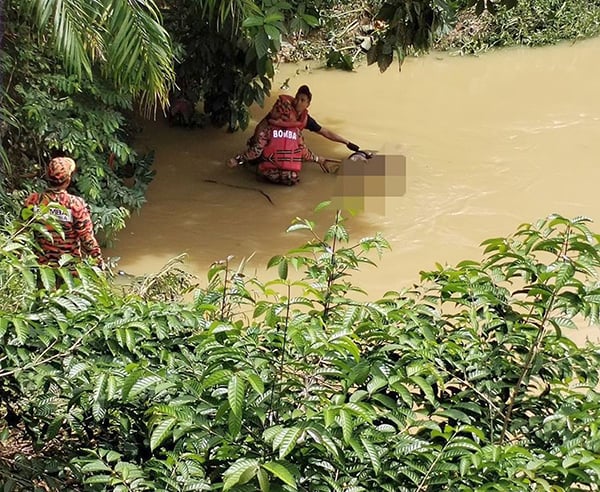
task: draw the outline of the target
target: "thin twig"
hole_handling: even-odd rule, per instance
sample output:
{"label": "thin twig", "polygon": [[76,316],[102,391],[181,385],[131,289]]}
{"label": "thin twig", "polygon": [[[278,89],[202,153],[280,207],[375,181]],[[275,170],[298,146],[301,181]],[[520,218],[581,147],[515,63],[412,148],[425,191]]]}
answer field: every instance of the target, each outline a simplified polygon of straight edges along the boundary
{"label": "thin twig", "polygon": [[353,13],[357,13],[361,12],[365,10],[364,7],[360,7],[362,8],[359,8],[342,12],[336,15],[332,15],[333,18],[341,18],[341,17],[349,15]]}
{"label": "thin twig", "polygon": [[86,337],[93,331],[96,329],[97,325],[95,325],[83,334],[84,335],[77,339],[73,345],[67,350],[53,355],[45,359],[42,359],[47,352],[58,342],[55,341],[49,346],[34,360],[26,364],[22,367],[17,368],[0,372],[0,378],[2,378],[19,372],[28,370],[41,365],[46,364],[58,358],[65,357],[67,356],[81,345]]}
{"label": "thin twig", "polygon": [[283,327],[283,339],[278,370],[274,378],[271,391],[269,407],[269,422],[271,426],[274,424],[274,413],[273,409],[274,403],[274,395],[276,388],[279,383],[284,371],[285,355],[288,333],[290,319],[291,297],[291,286],[288,280],[287,285],[287,293],[286,306],[285,323]]}
{"label": "thin twig", "polygon": [[[520,390],[533,365],[534,360],[537,355],[546,332],[546,324],[553,308],[556,298],[556,292],[553,292],[551,296],[543,317],[539,326],[537,335],[535,340],[529,351],[525,364],[517,382],[513,389],[507,405],[506,415],[504,419],[503,426],[500,438],[500,443],[504,442],[508,429],[509,424],[512,417],[512,413]],[[526,319],[527,322],[533,314],[534,307],[531,307],[530,311]]]}
{"label": "thin twig", "polygon": [[232,184],[210,179],[205,179],[204,182],[218,184],[234,188],[256,191],[263,195],[272,205],[275,205],[273,201],[269,195],[260,189],[258,188],[248,186]]}

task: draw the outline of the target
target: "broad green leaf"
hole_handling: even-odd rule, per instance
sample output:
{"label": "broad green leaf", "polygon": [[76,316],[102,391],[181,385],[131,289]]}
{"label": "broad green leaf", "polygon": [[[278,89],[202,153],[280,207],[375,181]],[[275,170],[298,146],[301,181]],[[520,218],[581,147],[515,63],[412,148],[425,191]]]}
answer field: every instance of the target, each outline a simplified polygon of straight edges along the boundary
{"label": "broad green leaf", "polygon": [[312,230],[312,229],[309,224],[301,223],[297,223],[292,225],[287,228],[286,232],[291,232],[299,230]]}
{"label": "broad green leaf", "polygon": [[97,402],[105,396],[105,391],[107,379],[107,373],[103,372],[97,377],[93,393],[93,402]]}
{"label": "broad green leaf", "polygon": [[359,402],[363,400],[368,396],[368,392],[364,390],[358,390],[354,392],[350,395],[349,401],[352,402]]}
{"label": "broad green leaf", "polygon": [[435,404],[435,396],[432,388],[430,384],[423,378],[419,376],[414,376],[409,379],[413,382],[418,386],[419,386],[424,393],[426,398],[430,403]]}
{"label": "broad green leaf", "polygon": [[258,470],[257,475],[261,492],[270,492],[270,483],[268,475],[268,473],[262,468]]}
{"label": "broad green leaf", "polygon": [[551,322],[555,324],[559,327],[563,327],[573,329],[577,329],[577,325],[574,323],[572,319],[565,317],[553,317],[552,319],[551,317]]}
{"label": "broad green leaf", "polygon": [[214,372],[205,377],[201,382],[203,388],[208,389],[214,386],[217,386],[229,381],[232,377],[232,371],[228,369],[221,369]]}
{"label": "broad green leaf", "polygon": [[130,390],[128,395],[123,397],[129,399],[134,398],[144,391],[150,388],[154,385],[162,381],[162,377],[155,375],[151,375],[139,379],[134,383]]}
{"label": "broad green leaf", "polygon": [[270,44],[267,35],[264,31],[259,31],[255,37],[254,40],[257,57],[260,59],[264,57],[268,54]]}
{"label": "broad green leaf", "polygon": [[223,476],[224,482],[223,490],[226,491],[237,485],[241,485],[248,482],[250,480],[256,475],[259,469],[259,462],[255,459],[249,459],[243,458],[232,464],[225,472]]}
{"label": "broad green leaf", "polygon": [[317,27],[319,24],[319,20],[315,17],[309,14],[303,14],[302,17],[303,21],[311,27]]}
{"label": "broad green leaf", "polygon": [[447,417],[466,423],[470,423],[472,420],[468,415],[461,411],[454,409],[447,409],[443,410],[439,410],[434,415]]}
{"label": "broad green leaf", "polygon": [[454,449],[459,449],[466,453],[467,452],[478,452],[481,448],[475,444],[471,439],[464,437],[459,436],[453,438],[447,445],[445,449],[448,451]]}
{"label": "broad green leaf", "polygon": [[278,12],[274,12],[274,13],[267,15],[264,20],[266,24],[273,24],[284,20],[284,17],[282,13]]}
{"label": "broad green leaf", "polygon": [[230,407],[233,413],[238,416],[242,415],[246,385],[244,380],[239,374],[234,374],[230,380],[228,386],[228,399]]}
{"label": "broad green leaf", "polygon": [[86,473],[102,471],[111,471],[111,468],[102,461],[100,460],[95,460],[90,462],[89,462],[82,466],[81,469],[82,472]]}
{"label": "broad green leaf", "polygon": [[307,434],[313,438],[316,443],[322,444],[329,453],[336,459],[340,459],[340,455],[338,447],[333,439],[328,435],[326,430],[321,431],[315,428],[307,428],[306,430]]}
{"label": "broad green leaf", "polygon": [[255,391],[259,394],[262,395],[265,391],[264,387],[264,383],[260,377],[257,374],[253,373],[246,373],[245,376],[247,380]]}
{"label": "broad green leaf", "polygon": [[105,418],[107,409],[106,406],[105,401],[106,400],[102,399],[101,400],[93,402],[91,409],[92,409],[92,415],[97,423],[101,421]]}
{"label": "broad green leaf", "polygon": [[324,202],[320,202],[315,208],[314,211],[317,212],[321,211],[322,209],[326,208],[331,205],[332,202],[330,201],[322,201]]}
{"label": "broad green leaf", "polygon": [[237,414],[232,411],[230,411],[228,415],[228,426],[229,434],[234,438],[232,439],[237,439],[241,431],[242,425],[242,420],[243,414],[241,413]]}
{"label": "broad green leaf", "polygon": [[348,337],[342,337],[334,341],[331,345],[342,348],[350,354],[356,362],[360,362],[360,350],[353,340]]}
{"label": "broad green leaf", "polygon": [[281,34],[278,28],[274,26],[269,24],[265,24],[264,27],[266,33],[271,40],[279,40]]}
{"label": "broad green leaf", "polygon": [[459,470],[460,475],[464,477],[468,473],[472,466],[471,457],[469,456],[463,456],[460,461]]}
{"label": "broad green leaf", "polygon": [[164,440],[168,438],[171,433],[171,430],[176,423],[177,419],[173,417],[169,417],[156,425],[152,432],[150,440],[150,447],[153,452]]}
{"label": "broad green leaf", "polygon": [[349,443],[349,441],[352,436],[353,426],[353,422],[351,417],[348,412],[344,410],[340,410],[336,419],[336,420],[342,429],[343,438],[346,443]]}
{"label": "broad green leaf", "polygon": [[53,290],[55,286],[56,278],[53,268],[45,268],[41,267],[39,271],[41,279],[45,289],[49,291]]}
{"label": "broad green leaf", "polygon": [[261,26],[265,23],[265,19],[263,17],[259,16],[250,16],[243,20],[242,26],[246,28],[253,27]]}
{"label": "broad green leaf", "polygon": [[22,318],[14,317],[12,321],[15,328],[15,332],[18,341],[22,344],[26,342],[29,335],[29,324],[25,322]]}
{"label": "broad green leaf", "polygon": [[283,464],[279,462],[272,461],[263,464],[262,467],[289,486],[296,490],[296,482],[291,471]]}
{"label": "broad green leaf", "polygon": [[284,260],[284,257],[280,255],[276,255],[270,259],[267,265],[267,268],[270,268],[274,266],[279,264],[280,262]]}
{"label": "broad green leaf", "polygon": [[263,437],[266,442],[268,443],[272,443],[281,433],[281,432],[285,430],[281,425],[276,425],[266,429],[263,433]]}
{"label": "broad green leaf", "polygon": [[101,475],[94,475],[90,477],[85,478],[84,482],[87,484],[107,484],[111,482],[113,478],[111,475],[103,474],[99,474]]}
{"label": "broad green leaf", "polygon": [[282,459],[291,452],[294,448],[296,444],[298,439],[304,430],[298,427],[290,427],[285,433],[283,437],[279,446],[279,458]]}
{"label": "broad green leaf", "polygon": [[360,440],[368,455],[374,470],[375,474],[378,474],[380,469],[381,469],[381,465],[380,458],[377,452],[374,444],[361,435]]}

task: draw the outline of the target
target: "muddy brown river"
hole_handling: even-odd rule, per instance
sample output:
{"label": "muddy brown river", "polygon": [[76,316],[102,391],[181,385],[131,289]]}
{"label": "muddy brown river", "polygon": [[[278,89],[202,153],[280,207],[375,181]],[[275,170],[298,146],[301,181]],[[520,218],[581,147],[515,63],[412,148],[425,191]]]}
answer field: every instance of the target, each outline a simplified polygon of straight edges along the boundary
{"label": "muddy brown river", "polygon": [[[354,278],[373,298],[388,290],[398,290],[418,281],[420,270],[433,268],[435,262],[453,264],[464,259],[481,259],[480,242],[487,238],[510,234],[523,222],[532,222],[554,212],[570,217],[585,215],[595,220],[591,228],[600,233],[600,202],[597,189],[600,182],[600,63],[600,39],[550,47],[507,49],[472,58],[436,53],[406,60],[400,73],[395,64],[382,75],[376,67],[362,66],[352,73],[324,69],[316,62],[280,66],[266,108],[252,107],[253,123],[260,119],[279,93],[293,93],[301,84],[309,84],[314,96],[309,112],[320,124],[379,154],[406,157],[406,192],[403,196],[389,197],[348,220],[348,228],[355,239],[381,231],[392,246],[376,267],[367,267]],[[269,258],[301,244],[308,237],[300,232],[284,233],[295,217],[311,218],[324,227],[332,223],[333,211],[312,212],[315,206],[333,195],[338,177],[322,173],[317,165],[306,163],[300,185],[291,188],[261,183],[249,170],[226,168],[225,160],[240,151],[253,128],[231,134],[222,129],[196,129],[170,128],[164,121],[148,122],[137,142],[139,150],[156,150],[156,177],[149,188],[146,205],[128,221],[127,228],[105,255],[121,257],[119,267],[133,275],[158,271],[169,259],[183,252],[187,253],[186,268],[205,282],[205,273],[212,262],[233,254],[235,262],[254,254],[246,271],[266,279],[265,266]],[[350,154],[344,146],[305,131],[306,143],[318,154],[343,159]],[[595,339],[598,328],[580,333]],[[289,91],[277,89],[289,78]],[[267,193],[275,205],[271,204],[261,192]]]}

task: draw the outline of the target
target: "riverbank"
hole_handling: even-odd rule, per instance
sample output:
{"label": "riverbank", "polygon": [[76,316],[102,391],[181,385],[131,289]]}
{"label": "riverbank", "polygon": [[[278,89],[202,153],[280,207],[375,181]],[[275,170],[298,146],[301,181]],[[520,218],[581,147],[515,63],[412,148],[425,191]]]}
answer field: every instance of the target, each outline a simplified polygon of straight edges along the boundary
{"label": "riverbank", "polygon": [[[487,10],[477,15],[475,6],[459,11],[455,19],[448,22],[448,29],[434,34],[434,49],[463,55],[480,53],[494,48],[514,46],[539,46],[555,44],[567,40],[576,41],[600,36],[600,0],[582,2],[578,0],[565,0],[557,10],[554,0],[533,0],[520,3],[512,9],[501,8],[493,15]],[[321,11],[321,26],[305,35],[290,36],[283,42],[279,58],[280,62],[298,62],[308,60],[324,60],[339,68],[351,68],[356,63],[364,62],[367,53],[385,24],[377,18],[378,9],[363,2],[353,1]],[[352,61],[352,66],[345,66],[340,54]]]}

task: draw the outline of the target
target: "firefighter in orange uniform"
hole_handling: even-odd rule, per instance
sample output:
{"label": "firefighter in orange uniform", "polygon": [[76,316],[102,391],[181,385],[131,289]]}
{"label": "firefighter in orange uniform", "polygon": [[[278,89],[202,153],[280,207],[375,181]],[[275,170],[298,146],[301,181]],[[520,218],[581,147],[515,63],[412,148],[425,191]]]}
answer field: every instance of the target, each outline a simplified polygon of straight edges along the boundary
{"label": "firefighter in orange uniform", "polygon": [[76,167],[74,160],[67,157],[56,157],[49,162],[46,171],[46,180],[49,186],[43,193],[32,193],[25,202],[25,206],[37,207],[41,205],[47,206],[50,212],[60,223],[64,237],[56,231],[49,227],[51,238],[36,234],[36,239],[40,247],[38,256],[40,264],[58,265],[59,261],[63,255],[68,254],[75,258],[81,259],[83,255],[93,258],[101,268],[104,268],[104,262],[99,245],[95,237],[90,212],[84,199],[66,192]]}

